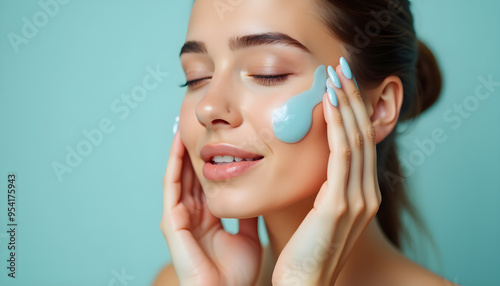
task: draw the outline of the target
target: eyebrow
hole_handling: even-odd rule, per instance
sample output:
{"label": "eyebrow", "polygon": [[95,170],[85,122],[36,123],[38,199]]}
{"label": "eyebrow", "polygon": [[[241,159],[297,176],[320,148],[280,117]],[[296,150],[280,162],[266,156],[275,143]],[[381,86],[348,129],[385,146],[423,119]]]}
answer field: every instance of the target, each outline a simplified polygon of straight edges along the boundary
{"label": "eyebrow", "polygon": [[[251,47],[265,45],[282,45],[294,47],[298,48],[308,53],[311,53],[309,49],[304,45],[297,40],[293,38],[286,34],[277,32],[270,32],[268,33],[255,34],[247,35],[243,36],[233,37],[229,39],[228,44],[229,48],[234,51],[235,50]],[[187,41],[183,46],[181,50],[180,55],[181,56],[186,53],[207,53],[207,51],[205,43],[200,41]]]}
{"label": "eyebrow", "polygon": [[182,54],[189,53],[207,53],[207,51],[206,47],[204,43],[199,41],[187,41],[183,46],[180,53],[180,56],[182,56]]}

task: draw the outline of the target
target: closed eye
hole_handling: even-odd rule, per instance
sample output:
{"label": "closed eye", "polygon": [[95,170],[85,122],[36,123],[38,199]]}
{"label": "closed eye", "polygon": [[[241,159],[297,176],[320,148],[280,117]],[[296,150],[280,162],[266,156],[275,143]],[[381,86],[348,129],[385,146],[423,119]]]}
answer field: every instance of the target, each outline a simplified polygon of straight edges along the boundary
{"label": "closed eye", "polygon": [[183,87],[192,87],[199,83],[203,80],[207,79],[211,79],[211,77],[204,77],[206,78],[201,78],[188,81],[185,83],[179,86],[182,88]]}
{"label": "closed eye", "polygon": [[[278,75],[249,75],[252,77],[260,84],[264,85],[265,86],[269,86],[277,84],[285,81],[292,74],[282,74]],[[180,86],[181,87],[193,87],[200,83],[202,81],[206,79],[211,79],[211,77],[204,77],[206,78],[201,78],[188,81]]]}
{"label": "closed eye", "polygon": [[256,79],[257,82],[265,86],[269,86],[277,84],[285,81],[291,74],[283,74],[279,75],[251,75],[252,77]]}

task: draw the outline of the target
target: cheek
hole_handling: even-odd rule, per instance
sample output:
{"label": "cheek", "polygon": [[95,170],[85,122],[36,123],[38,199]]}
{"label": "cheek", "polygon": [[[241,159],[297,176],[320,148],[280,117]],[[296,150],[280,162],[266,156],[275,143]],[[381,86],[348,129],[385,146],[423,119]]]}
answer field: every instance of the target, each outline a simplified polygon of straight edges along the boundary
{"label": "cheek", "polygon": [[291,97],[281,106],[273,111],[272,119],[274,132],[277,138],[286,143],[296,143],[303,139],[310,131],[312,123],[313,111],[317,105],[321,102],[326,89],[325,85],[326,79],[325,66],[321,65],[316,70],[314,74],[314,81],[310,89],[309,89]]}
{"label": "cheek", "polygon": [[304,139],[303,146],[300,147],[301,152],[303,152],[305,157],[303,161],[307,162],[305,167],[310,173],[314,172],[320,177],[326,180],[326,171],[328,163],[329,151],[326,123],[324,117],[322,103],[319,103],[314,109],[312,114],[313,120],[310,131]]}
{"label": "cheek", "polygon": [[239,103],[239,108],[238,110],[243,118],[243,126],[237,127],[246,130],[241,135],[242,140],[239,146],[244,149],[262,154],[271,153],[275,151],[272,146],[281,142],[277,139],[273,131],[272,120],[272,114],[274,109],[282,104],[284,98],[286,98],[288,93],[286,91],[269,96],[259,96],[252,94],[244,95]]}
{"label": "cheek", "polygon": [[195,112],[197,101],[186,99],[182,102],[179,118],[179,130],[180,136],[188,154],[196,176],[199,180],[204,190],[206,190],[205,184],[206,182],[202,174],[202,170],[204,162],[199,157],[200,146],[202,139],[204,128],[198,121]]}
{"label": "cheek", "polygon": [[301,141],[293,144],[289,144],[277,141],[274,148],[278,150],[275,163],[276,167],[273,176],[280,185],[276,190],[280,190],[278,196],[287,201],[283,203],[289,204],[296,202],[317,193],[322,185],[326,180],[329,152],[327,137],[326,124],[324,120],[323,113],[322,104],[318,104],[314,109],[312,115],[313,115],[311,129]]}
{"label": "cheek", "polygon": [[326,123],[324,119],[322,105],[320,102],[314,109],[312,115],[312,122],[311,129],[303,140],[298,143],[296,152],[299,156],[296,168],[297,185],[302,185],[303,190],[300,190],[300,196],[304,196],[306,197],[317,193],[322,185],[327,179],[327,171],[329,152]]}
{"label": "cheek", "polygon": [[181,139],[185,146],[187,150],[190,154],[196,150],[196,144],[198,140],[197,135],[198,137],[199,132],[192,132],[201,127],[196,117],[195,112],[196,103],[185,99],[182,104],[179,116],[179,131]]}

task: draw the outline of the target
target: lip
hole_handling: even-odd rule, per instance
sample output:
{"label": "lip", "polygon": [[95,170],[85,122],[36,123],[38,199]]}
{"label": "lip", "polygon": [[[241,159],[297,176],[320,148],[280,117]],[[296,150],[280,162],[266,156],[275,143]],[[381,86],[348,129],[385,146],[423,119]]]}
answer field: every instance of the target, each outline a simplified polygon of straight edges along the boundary
{"label": "lip", "polygon": [[[215,145],[206,145],[201,149],[200,154],[202,159],[205,163],[203,167],[203,174],[206,179],[211,180],[225,180],[242,175],[260,162],[263,156],[261,155],[246,151],[238,147],[227,144],[219,144]],[[253,161],[244,161],[223,164],[217,165],[212,163],[212,158],[215,156],[223,156],[225,155],[247,159],[257,159]]]}

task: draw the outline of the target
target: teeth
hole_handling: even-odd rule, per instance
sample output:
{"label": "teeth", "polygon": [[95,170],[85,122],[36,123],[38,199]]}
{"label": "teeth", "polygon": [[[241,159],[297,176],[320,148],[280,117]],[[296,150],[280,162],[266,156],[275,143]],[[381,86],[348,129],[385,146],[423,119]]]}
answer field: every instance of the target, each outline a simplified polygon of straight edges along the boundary
{"label": "teeth", "polygon": [[231,156],[228,156],[226,155],[222,157],[222,162],[231,162],[235,159]]}
{"label": "teeth", "polygon": [[217,163],[233,162],[231,161],[233,161],[233,157],[229,156],[214,156],[213,161]]}
{"label": "teeth", "polygon": [[[215,163],[224,163],[239,162],[243,160],[245,160],[242,158],[225,155],[223,156],[214,156],[212,160]],[[251,160],[253,159],[244,159],[246,160]]]}

